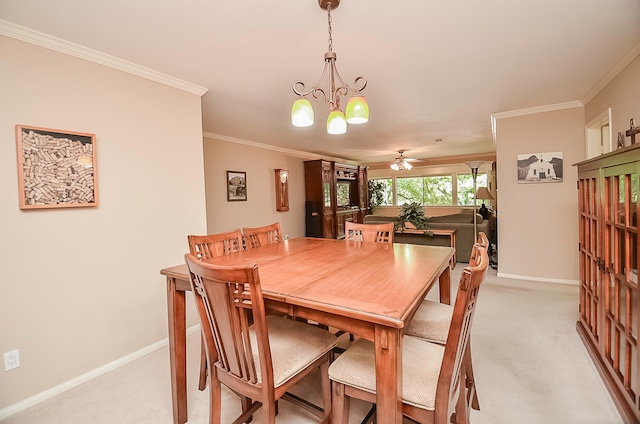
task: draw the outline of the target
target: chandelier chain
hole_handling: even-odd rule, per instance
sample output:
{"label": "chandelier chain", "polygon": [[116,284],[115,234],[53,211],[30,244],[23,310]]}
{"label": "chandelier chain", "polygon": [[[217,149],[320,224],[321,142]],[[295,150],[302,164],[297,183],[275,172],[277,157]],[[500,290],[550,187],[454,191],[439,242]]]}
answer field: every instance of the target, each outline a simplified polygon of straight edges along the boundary
{"label": "chandelier chain", "polygon": [[327,6],[328,18],[328,30],[329,38],[328,45],[328,49],[331,53],[332,49],[332,27],[331,22],[332,24],[331,11],[331,2],[329,2]]}

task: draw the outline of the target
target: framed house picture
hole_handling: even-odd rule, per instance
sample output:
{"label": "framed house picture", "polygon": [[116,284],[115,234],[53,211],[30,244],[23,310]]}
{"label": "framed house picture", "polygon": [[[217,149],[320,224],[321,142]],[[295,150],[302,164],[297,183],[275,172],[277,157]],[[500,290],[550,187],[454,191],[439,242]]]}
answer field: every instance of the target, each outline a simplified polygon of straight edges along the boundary
{"label": "framed house picture", "polygon": [[227,201],[246,201],[247,199],[246,172],[236,171],[226,171],[227,179]]}
{"label": "framed house picture", "polygon": [[76,207],[94,207],[98,205],[96,157],[96,138],[94,134],[21,125],[16,125],[18,183],[19,191],[19,205],[21,209],[65,208]]}
{"label": "framed house picture", "polygon": [[517,159],[518,183],[540,183],[563,182],[563,152],[549,152],[547,153],[519,154]]}

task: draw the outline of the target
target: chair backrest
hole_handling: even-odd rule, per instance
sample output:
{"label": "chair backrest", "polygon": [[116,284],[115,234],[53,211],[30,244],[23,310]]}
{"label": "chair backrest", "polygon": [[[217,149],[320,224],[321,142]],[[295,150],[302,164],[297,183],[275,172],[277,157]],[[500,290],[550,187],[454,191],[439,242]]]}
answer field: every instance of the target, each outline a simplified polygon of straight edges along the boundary
{"label": "chair backrest", "polygon": [[[189,270],[190,281],[202,326],[207,357],[211,367],[215,366],[217,374],[224,373],[237,384],[244,384],[259,387],[273,387],[273,372],[264,305],[257,264],[250,264],[234,267],[216,265],[201,261],[191,254],[185,254],[185,261]],[[255,331],[257,343],[252,346],[249,327]],[[260,367],[255,363],[253,349],[257,345]]]}
{"label": "chair backrest", "polygon": [[480,246],[486,249],[489,247],[489,242],[488,238],[484,232],[479,232],[478,235],[477,240],[472,249],[469,262],[469,266],[476,266],[478,258],[478,251],[477,246]]}
{"label": "chair backrest", "polygon": [[188,238],[189,249],[190,253],[198,259],[203,260],[243,250],[242,234],[239,228],[232,231],[222,233],[203,235],[189,235]]}
{"label": "chair backrest", "polygon": [[375,242],[392,244],[394,235],[394,223],[392,222],[381,224],[363,224],[346,221],[345,224],[345,237],[347,240],[351,240],[367,242]]}
{"label": "chair backrest", "polygon": [[477,242],[478,244],[486,249],[488,249],[489,245],[489,241],[487,236],[484,232],[480,231],[478,234]]}
{"label": "chair backrest", "polygon": [[249,249],[271,244],[279,243],[283,240],[280,223],[278,222],[272,224],[260,227],[250,228],[245,227],[243,230],[245,240],[246,248]]}
{"label": "chair backrest", "polygon": [[465,267],[462,271],[454,307],[436,391],[436,413],[443,422],[448,422],[445,418],[451,416],[455,407],[458,396],[465,396],[464,378],[460,373],[464,373],[463,364],[466,349],[468,345],[472,323],[480,285],[484,280],[489,262],[487,249],[477,244],[473,247],[478,249],[477,265]]}

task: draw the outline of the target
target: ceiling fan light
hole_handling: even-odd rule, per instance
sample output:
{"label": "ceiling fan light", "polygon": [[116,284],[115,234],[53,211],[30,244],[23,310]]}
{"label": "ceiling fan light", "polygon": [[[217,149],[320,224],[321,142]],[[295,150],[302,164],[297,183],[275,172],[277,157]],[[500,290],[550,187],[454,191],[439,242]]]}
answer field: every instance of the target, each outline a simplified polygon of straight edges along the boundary
{"label": "ceiling fan light", "polygon": [[347,123],[352,124],[360,124],[368,122],[369,118],[369,109],[368,104],[364,96],[354,96],[349,99],[346,108],[346,119]]}
{"label": "ceiling fan light", "polygon": [[297,127],[304,127],[311,126],[314,122],[314,112],[311,103],[308,99],[304,98],[298,98],[293,104],[291,111],[291,120],[293,125]]}
{"label": "ceiling fan light", "polygon": [[400,171],[411,170],[413,167],[405,157],[403,156],[404,150],[400,150],[397,152],[401,155],[397,157],[396,157],[395,161],[391,164],[390,163],[390,168],[395,171]]}
{"label": "ceiling fan light", "polygon": [[327,121],[327,132],[334,135],[346,133],[347,129],[347,122],[344,113],[339,109],[335,109],[330,112]]}

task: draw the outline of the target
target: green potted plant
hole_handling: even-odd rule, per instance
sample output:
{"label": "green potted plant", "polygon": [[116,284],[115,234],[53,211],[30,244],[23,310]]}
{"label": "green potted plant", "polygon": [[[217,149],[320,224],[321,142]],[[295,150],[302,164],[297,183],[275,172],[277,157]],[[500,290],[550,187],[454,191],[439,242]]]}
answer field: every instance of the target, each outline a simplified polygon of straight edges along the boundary
{"label": "green potted plant", "polygon": [[406,228],[406,222],[410,222],[416,229],[425,230],[425,235],[432,235],[432,231],[429,231],[428,220],[423,209],[422,205],[416,202],[406,204],[402,205],[398,218],[399,228],[402,230]]}

